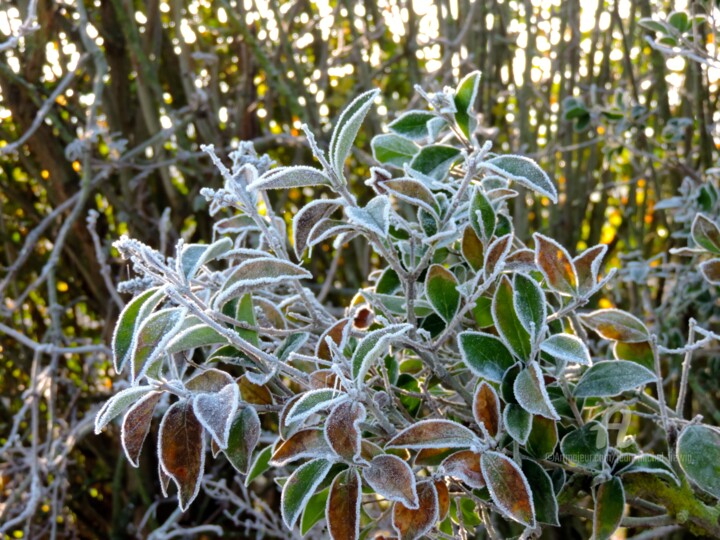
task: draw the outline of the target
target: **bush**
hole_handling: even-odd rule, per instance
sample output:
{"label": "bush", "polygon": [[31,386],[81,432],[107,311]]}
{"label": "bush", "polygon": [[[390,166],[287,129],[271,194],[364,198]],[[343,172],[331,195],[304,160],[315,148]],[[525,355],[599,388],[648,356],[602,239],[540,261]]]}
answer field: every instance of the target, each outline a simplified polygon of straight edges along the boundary
{"label": "bush", "polygon": [[[685,369],[671,396],[684,395],[693,351],[716,336],[695,326],[703,339],[680,350],[666,350],[640,319],[620,309],[582,310],[591,297],[614,277],[602,273],[606,245],[596,245],[573,257],[562,245],[536,231],[531,248],[516,237],[506,202],[518,196],[517,185],[537,193],[544,208],[557,202],[557,188],[535,162],[522,156],[493,154],[489,143],[478,142],[474,98],[480,75],[474,71],[452,89],[430,95],[418,88],[431,110],[407,112],[390,124],[391,132],[372,139],[373,157],[386,168],[371,167],[366,193],[350,193],[344,165],[377,92],[366,92],[353,101],[337,119],[328,151],[321,151],[309,129],[305,131],[320,166],[277,167],[246,144],[230,155],[229,169],[211,147],[204,148],[224,177],[224,188],[202,190],[217,220],[211,244],[178,244],[174,260],[133,239],[122,238],[115,245],[139,275],[121,288],[138,293],[121,314],[112,340],[116,370],[129,372],[129,386],[110,399],[96,417],[96,432],[122,416],[122,444],[129,461],[136,466],[156,412],[161,416],[158,437],[159,474],[164,491],[176,485],[180,510],[187,510],[202,488],[249,530],[284,538],[296,526],[304,534],[321,521],[335,540],[377,534],[463,538],[482,526],[490,537],[538,536],[543,527],[558,527],[567,515],[586,517],[594,538],[609,538],[618,527],[680,526],[695,534],[719,536],[720,433],[699,421],[682,419],[682,396],[676,409],[670,407],[662,381],[661,356],[686,354]],[[359,236],[365,239],[382,263],[346,307],[324,302],[335,283],[332,267],[322,281],[303,268],[303,262],[329,241],[337,248]],[[295,212],[289,236],[281,209],[274,209],[268,190],[311,188],[322,194]],[[699,218],[692,232],[702,248],[720,254],[720,233],[713,221]],[[270,478],[281,488],[280,513],[247,492]],[[207,453],[234,466],[203,477]],[[718,264],[714,260],[703,265],[706,274]]]}

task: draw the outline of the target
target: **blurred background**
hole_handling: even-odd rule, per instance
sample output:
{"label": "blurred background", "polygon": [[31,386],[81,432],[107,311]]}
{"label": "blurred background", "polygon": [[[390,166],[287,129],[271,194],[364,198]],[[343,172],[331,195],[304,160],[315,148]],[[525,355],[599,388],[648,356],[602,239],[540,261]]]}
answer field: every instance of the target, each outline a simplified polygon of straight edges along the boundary
{"label": "blurred background", "polygon": [[[483,73],[477,105],[483,139],[493,140],[495,151],[528,155],[536,159],[557,183],[561,196],[558,206],[526,193],[512,209],[521,239],[538,230],[556,238],[573,253],[600,242],[610,245],[607,265],[622,267],[621,278],[595,305],[618,305],[648,319],[677,347],[689,316],[714,318],[715,303],[701,282],[673,283],[668,249],[686,245],[687,219],[681,211],[713,187],[718,141],[720,62],[716,61],[715,3],[649,0],[291,0],[5,0],[0,7],[0,531],[9,538],[38,537],[118,538],[145,537],[160,526],[165,537],[210,534],[202,524],[222,524],[231,538],[247,534],[208,496],[183,516],[174,511],[175,502],[162,500],[149,451],[140,469],[132,469],[122,455],[117,433],[91,434],[92,415],[118,384],[106,349],[117,314],[129,297],[115,293],[112,284],[131,276],[110,243],[125,233],[170,254],[177,240],[210,241],[212,222],[199,189],[220,186],[220,178],[198,146],[212,143],[222,157],[246,139],[281,164],[312,163],[300,125],[308,124],[324,148],[338,111],[360,92],[376,86],[383,91],[361,134],[351,167],[355,190],[361,198],[371,157],[368,140],[405,109],[426,107],[412,87],[440,90],[476,68]],[[374,265],[366,246],[358,241],[333,254],[329,245],[306,265],[319,277],[335,259],[338,268],[329,298],[337,305],[345,306]],[[693,408],[718,422],[717,369],[709,362],[693,377]],[[288,221],[313,192],[298,189],[272,195]]]}

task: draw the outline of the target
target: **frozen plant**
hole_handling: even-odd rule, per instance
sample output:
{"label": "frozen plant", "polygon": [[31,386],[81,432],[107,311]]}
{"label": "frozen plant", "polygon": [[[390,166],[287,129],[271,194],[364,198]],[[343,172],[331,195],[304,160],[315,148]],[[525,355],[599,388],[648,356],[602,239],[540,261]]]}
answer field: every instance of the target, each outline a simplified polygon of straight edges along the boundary
{"label": "frozen plant", "polygon": [[[243,481],[237,486],[216,477],[205,482],[205,491],[238,506],[237,522],[264,534],[282,536],[272,509],[252,495],[253,484],[262,476],[273,478],[281,490],[280,515],[288,537],[308,534],[340,540],[393,534],[403,538],[472,538],[479,527],[491,537],[538,537],[544,527],[559,527],[564,520],[586,518],[586,536],[609,539],[618,528],[672,527],[719,537],[720,433],[697,418],[688,421],[667,402],[661,370],[661,356],[695,351],[716,338],[711,332],[681,351],[666,351],[641,320],[619,309],[583,310],[590,298],[613,277],[603,273],[604,244],[575,255],[552,239],[536,232],[529,247],[515,237],[507,203],[517,197],[516,184],[534,192],[543,205],[557,204],[558,194],[553,182],[534,161],[522,156],[496,154],[478,139],[474,103],[480,75],[474,71],[453,88],[435,94],[421,93],[432,109],[407,111],[389,125],[390,132],[372,139],[373,165],[364,193],[352,193],[346,177],[346,159],[379,91],[366,92],[349,104],[336,123],[327,153],[306,128],[307,139],[320,166],[271,167],[271,161],[244,144],[229,169],[211,146],[205,149],[225,180],[223,189],[203,191],[217,220],[212,243],[178,244],[175,259],[167,259],[150,247],[125,237],[115,244],[146,286],[119,317],[112,345],[117,372],[129,373],[130,386],[110,399],[96,417],[96,432],[120,418],[123,449],[135,467],[155,416],[159,417],[157,456],[163,492],[175,485],[180,510],[187,510],[202,488],[206,459],[227,460]],[[384,264],[346,306],[327,305],[309,284],[317,279],[302,264],[318,245],[331,242],[336,250],[354,237],[364,237]],[[318,197],[295,213],[289,228],[271,204],[267,190],[313,187]],[[612,343],[613,358],[598,353]]]}

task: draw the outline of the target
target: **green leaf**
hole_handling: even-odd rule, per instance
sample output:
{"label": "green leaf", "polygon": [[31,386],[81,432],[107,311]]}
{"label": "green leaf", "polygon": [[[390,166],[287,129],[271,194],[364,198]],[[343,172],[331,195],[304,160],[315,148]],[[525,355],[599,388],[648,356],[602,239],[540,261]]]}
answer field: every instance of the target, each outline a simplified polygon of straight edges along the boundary
{"label": "green leaf", "polygon": [[[680,486],[680,482],[671,465],[664,456],[649,454],[641,454],[639,455],[634,455],[629,463],[618,470],[616,475],[621,476],[629,474],[645,473],[650,475],[662,477]],[[620,458],[628,456],[623,454]]]}
{"label": "green leaf", "polygon": [[692,237],[696,244],[716,255],[720,254],[720,229],[713,221],[703,214],[699,213],[695,217],[692,224]]}
{"label": "green leaf", "polygon": [[650,18],[643,18],[638,21],[639,25],[644,28],[653,32],[665,33],[668,32],[668,27],[662,22],[654,20]]}
{"label": "green leaf", "polygon": [[329,148],[331,164],[339,178],[344,178],[344,162],[349,155],[362,123],[365,117],[372,106],[374,99],[379,95],[379,90],[375,89],[363,93],[350,103],[342,112],[338,121],[334,128]]}
{"label": "green leaf", "polygon": [[587,423],[583,426],[565,435],[560,444],[561,450],[564,457],[565,461],[574,466],[581,467],[585,469],[598,471],[602,470],[608,451],[608,434],[606,429],[603,425],[596,421],[592,421]]}
{"label": "green leaf", "polygon": [[261,433],[261,424],[257,413],[252,406],[246,406],[238,412],[232,422],[228,439],[228,445],[224,452],[228,460],[236,470],[242,474],[247,474],[252,462],[252,455],[256,445],[259,441]]}
{"label": "green leaf", "polygon": [[646,384],[657,381],[654,373],[637,363],[619,360],[609,360],[594,365],[585,372],[575,388],[574,393],[575,397],[609,397],[616,396],[626,391],[638,388]]}
{"label": "green leaf", "polygon": [[208,262],[221,256],[232,248],[233,244],[230,238],[225,237],[209,245],[201,244],[184,244],[180,258],[183,273],[188,280],[192,279],[200,268]]}
{"label": "green leaf", "polygon": [[558,441],[558,432],[556,422],[552,420],[538,415],[533,417],[531,430],[525,448],[529,454],[539,459],[549,459],[553,454]]}
{"label": "green leaf", "polygon": [[209,326],[203,323],[192,326],[179,332],[170,340],[166,346],[168,354],[172,354],[200,347],[216,344],[224,344],[228,343],[228,339]]}
{"label": "green leaf", "polygon": [[496,217],[495,210],[480,186],[476,186],[474,190],[469,209],[469,218],[471,226],[478,236],[487,242],[492,238],[496,225]]}
{"label": "green leaf", "polygon": [[328,185],[332,184],[330,179],[324,171],[308,166],[293,166],[289,167],[278,167],[269,171],[247,186],[248,191],[258,190],[283,189]]}
{"label": "green leaf", "polygon": [[405,113],[388,125],[389,129],[402,136],[412,140],[422,140],[429,136],[428,126],[427,125],[429,121],[436,117],[431,112],[413,110]]}
{"label": "green leaf", "polygon": [[542,372],[537,362],[533,360],[527,364],[526,368],[520,372],[514,383],[514,393],[517,401],[523,408],[534,415],[539,415],[554,420],[560,420],[560,417],[550,401],[545,385]]}
{"label": "green leaf", "polygon": [[700,488],[720,500],[720,434],[715,430],[703,425],[689,425],[682,432],[677,443],[677,456],[681,467],[690,480]]}
{"label": "green leaf", "polygon": [[689,18],[686,12],[678,11],[674,11],[669,15],[668,19],[668,23],[674,27],[678,32],[683,33],[689,31],[692,25]]}
{"label": "green leaf", "polygon": [[492,306],[492,311],[496,326],[499,333],[504,340],[510,347],[515,355],[523,360],[528,360],[531,352],[531,346],[530,335],[522,324],[515,310],[513,299],[514,293],[511,283],[506,275],[503,275],[496,289]]}
{"label": "green leaf", "polygon": [[480,71],[473,71],[464,77],[459,83],[455,93],[454,100],[457,111],[455,114],[455,120],[465,136],[469,139],[476,128],[477,122],[474,114],[474,106],[481,76]]}
{"label": "green leaf", "polygon": [[505,516],[529,527],[535,527],[535,510],[532,492],[525,476],[520,468],[511,459],[495,451],[485,451],[481,457],[481,469],[493,502]]}
{"label": "green leaf", "polygon": [[[167,308],[154,313],[143,322],[137,331],[131,358],[131,377],[134,382],[150,370],[154,370],[156,360],[161,359],[166,352],[165,346],[180,329],[187,312],[184,308]],[[157,375],[153,371],[152,375]]]}
{"label": "green leaf", "polygon": [[461,246],[463,256],[473,270],[477,272],[483,268],[484,262],[484,249],[482,241],[475,231],[471,224],[464,228]]}
{"label": "green leaf", "polygon": [[393,134],[386,134],[376,136],[372,139],[371,144],[373,155],[376,161],[384,165],[388,165],[401,168],[407,163],[411,161],[419,149],[413,142],[404,137]]}
{"label": "green leaf", "polygon": [[480,164],[480,167],[491,171],[510,180],[514,181],[549,198],[553,203],[557,203],[557,190],[547,174],[532,160],[524,156],[510,155],[506,155],[493,158]]}
{"label": "green leaf", "polygon": [[[243,322],[251,326],[257,326],[253,304],[252,295],[248,293],[240,297],[238,301],[235,313],[235,319],[240,322]],[[254,330],[238,328],[236,331],[241,338],[253,345],[257,347],[259,346],[259,340],[258,333]]]}
{"label": "green leaf", "polygon": [[147,394],[155,389],[152,385],[146,385],[144,386],[133,386],[125,389],[119,392],[108,400],[97,413],[95,420],[95,433],[98,434],[114,419]]}
{"label": "green leaf", "polygon": [[554,334],[540,344],[540,350],[552,356],[557,359],[567,362],[576,363],[584,365],[592,365],[592,361],[589,350],[583,341],[576,336],[569,334]]}
{"label": "green leaf", "polygon": [[613,477],[608,481],[601,484],[594,490],[594,498],[595,500],[593,518],[593,538],[596,540],[609,540],[620,525],[623,515],[625,504],[625,494],[622,482],[619,478]]}
{"label": "green leaf", "polygon": [[389,224],[390,202],[388,197],[384,195],[380,195],[373,198],[364,208],[354,207],[346,207],[345,212],[351,222],[375,233],[382,238],[387,237],[389,230]]}
{"label": "green leaf", "polygon": [[460,294],[457,289],[458,283],[457,278],[448,270],[440,265],[433,264],[428,271],[425,282],[425,289],[426,295],[430,303],[443,320],[448,323],[455,317],[460,305]]}
{"label": "green leaf", "polygon": [[251,482],[257,478],[270,468],[270,459],[272,455],[272,445],[265,447],[261,452],[257,453],[253,462],[249,469],[247,476],[245,480],[245,485],[248,486]]}
{"label": "green leaf", "polygon": [[376,293],[381,294],[393,294],[401,288],[402,284],[398,275],[397,272],[388,266],[383,272],[377,282],[375,289]]}
{"label": "green leaf", "polygon": [[373,363],[382,355],[391,342],[393,340],[398,338],[410,329],[410,325],[406,324],[399,324],[372,331],[365,336],[354,351],[351,361],[352,370],[354,379],[358,382],[362,381]]}
{"label": "green leaf", "polygon": [[431,145],[425,147],[415,156],[410,164],[410,168],[436,180],[443,180],[447,175],[451,167],[459,158],[461,153],[459,149],[451,146],[439,145]]}
{"label": "green leaf", "polygon": [[495,382],[500,382],[504,374],[515,362],[510,352],[502,341],[495,336],[481,332],[466,331],[459,334],[459,346],[464,364],[477,376]]}
{"label": "green leaf", "polygon": [[127,304],[119,316],[113,333],[112,346],[115,371],[121,373],[130,356],[132,344],[136,329],[144,320],[143,314],[148,315],[164,297],[164,290],[160,288],[152,288],[135,297],[132,301]]}
{"label": "green leaf", "polygon": [[552,481],[549,475],[539,464],[532,460],[526,459],[522,459],[522,471],[526,478],[530,487],[534,504],[537,521],[554,526],[559,526],[558,509],[558,504]]}
{"label": "green leaf", "polygon": [[650,333],[643,323],[634,316],[624,311],[616,309],[601,309],[580,317],[582,323],[596,332],[603,338],[618,341],[630,343],[648,341],[650,337]]}
{"label": "green leaf", "polygon": [[292,529],[300,514],[320,483],[322,482],[332,466],[332,462],[325,459],[317,459],[308,462],[297,468],[287,480],[283,487],[281,499],[281,514],[284,522],[288,529]]}
{"label": "green leaf", "polygon": [[333,389],[319,389],[308,391],[302,394],[289,411],[285,420],[285,425],[288,426],[292,423],[300,421],[319,411],[328,409],[339,402],[347,399],[347,394]]}
{"label": "green leaf", "polygon": [[521,445],[526,444],[532,428],[532,422],[533,416],[522,407],[515,403],[508,403],[503,412],[503,419],[505,428],[510,436]]}
{"label": "green leaf", "polygon": [[329,487],[316,493],[310,497],[303,511],[300,529],[303,536],[307,534],[310,529],[324,517],[329,493]]}
{"label": "green leaf", "polygon": [[520,273],[514,275],[513,284],[513,304],[518,317],[522,325],[527,331],[533,339],[544,329],[547,312],[545,294],[535,280]]}

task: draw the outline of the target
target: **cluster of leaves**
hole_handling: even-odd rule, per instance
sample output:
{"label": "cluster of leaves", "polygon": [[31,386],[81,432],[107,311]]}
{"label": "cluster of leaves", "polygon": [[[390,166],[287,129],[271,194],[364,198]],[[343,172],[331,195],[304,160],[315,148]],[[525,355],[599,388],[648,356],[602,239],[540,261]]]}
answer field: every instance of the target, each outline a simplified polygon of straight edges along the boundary
{"label": "cluster of leaves", "polygon": [[[379,92],[360,94],[338,118],[327,153],[320,149],[309,129],[305,132],[320,166],[276,167],[246,144],[231,155],[231,169],[206,147],[225,180],[223,190],[202,190],[218,219],[212,244],[178,244],[174,260],[126,237],[115,244],[141,276],[127,285],[139,291],[120,316],[112,344],[117,372],[130,371],[129,386],[110,399],[96,417],[96,432],[121,417],[123,449],[135,466],[157,410],[161,416],[158,438],[159,473],[164,492],[175,483],[181,511],[186,509],[201,490],[206,454],[227,459],[249,485],[261,476],[272,476],[282,491],[280,510],[285,526],[306,532],[323,520],[331,537],[342,540],[379,532],[409,539],[435,534],[453,537],[482,525],[495,537],[495,526],[532,536],[546,526],[560,526],[561,506],[582,509],[591,493],[593,538],[609,538],[622,523],[628,484],[649,474],[671,489],[691,481],[718,498],[717,432],[670,415],[662,390],[656,339],[639,319],[619,309],[580,311],[613,274],[601,275],[606,246],[596,245],[573,257],[561,244],[537,232],[530,247],[515,236],[506,203],[517,197],[516,184],[533,191],[550,204],[558,202],[555,184],[531,159],[491,153],[491,145],[478,142],[474,105],[480,74],[473,71],[455,87],[431,95],[418,88],[431,110],[403,113],[371,143],[376,165],[366,183],[370,198],[362,207],[348,188],[344,166],[363,121]],[[341,312],[322,304],[304,280],[315,279],[302,265],[316,246],[331,241],[337,246],[363,236],[386,264]],[[671,444],[666,456],[651,453],[632,437],[610,437],[614,413],[627,413],[659,430],[681,429],[677,450]],[[296,211],[290,233],[274,212],[266,190],[308,187],[325,194]],[[614,358],[595,356],[587,330],[613,344]],[[644,391],[656,387],[657,401]]]}

